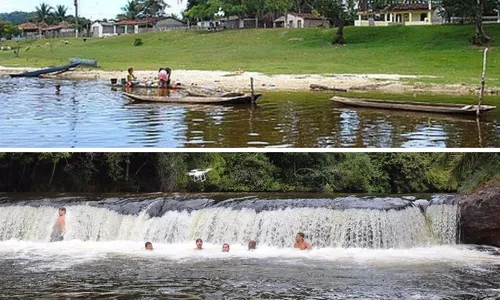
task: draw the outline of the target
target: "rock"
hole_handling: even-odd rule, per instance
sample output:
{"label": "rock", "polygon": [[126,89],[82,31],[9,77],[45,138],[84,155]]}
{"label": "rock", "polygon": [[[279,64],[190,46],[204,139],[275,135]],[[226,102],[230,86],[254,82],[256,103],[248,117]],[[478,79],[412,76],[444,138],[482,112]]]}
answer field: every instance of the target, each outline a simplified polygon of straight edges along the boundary
{"label": "rock", "polygon": [[426,212],[429,205],[429,201],[422,199],[420,199],[415,201],[414,200],[413,205],[416,207],[420,208],[421,212],[424,213]]}
{"label": "rock", "polygon": [[460,197],[459,202],[461,213],[460,221],[461,227],[461,239],[462,243],[485,245],[500,247],[500,185],[498,182],[495,184],[491,184],[478,190],[470,195]]}

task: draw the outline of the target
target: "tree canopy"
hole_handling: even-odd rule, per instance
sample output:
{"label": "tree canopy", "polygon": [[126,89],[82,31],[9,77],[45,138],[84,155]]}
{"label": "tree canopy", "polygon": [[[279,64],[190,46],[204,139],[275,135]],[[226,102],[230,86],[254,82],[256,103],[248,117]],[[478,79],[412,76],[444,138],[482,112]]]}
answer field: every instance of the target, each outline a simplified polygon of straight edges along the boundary
{"label": "tree canopy", "polygon": [[[67,192],[260,192],[329,192],[370,193],[400,193],[445,192],[461,190],[469,190],[490,179],[500,176],[500,154],[496,153],[449,154],[435,153],[0,153],[0,192],[36,192],[44,191]],[[188,170],[212,168],[204,182],[194,182],[188,175]]]}

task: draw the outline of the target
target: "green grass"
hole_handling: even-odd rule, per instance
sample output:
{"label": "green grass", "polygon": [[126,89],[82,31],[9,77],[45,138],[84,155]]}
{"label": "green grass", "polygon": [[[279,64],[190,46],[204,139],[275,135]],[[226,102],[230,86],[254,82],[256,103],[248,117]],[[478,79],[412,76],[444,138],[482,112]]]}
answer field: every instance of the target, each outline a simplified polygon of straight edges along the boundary
{"label": "green grass", "polygon": [[[40,67],[67,63],[70,57],[79,57],[98,60],[104,70],[124,70],[131,65],[138,69],[149,69],[154,70],[162,66],[169,66],[175,69],[218,70],[235,71],[240,67],[247,71],[257,71],[269,74],[278,74],[387,73],[439,76],[436,79],[421,79],[426,82],[478,84],[481,71],[482,57],[481,49],[470,46],[469,39],[475,29],[471,26],[448,25],[444,26],[369,28],[350,27],[345,30],[347,46],[331,46],[330,41],[336,29],[269,29],[239,30],[211,33],[203,31],[182,31],[129,35],[104,39],[93,38],[86,41],[70,39],[71,44],[65,45],[62,40],[31,41],[22,43],[20,58],[15,58],[12,52],[0,52],[0,66]],[[500,44],[500,25],[492,24],[485,27],[487,33],[494,37],[488,63],[488,86],[500,87],[500,53],[494,48]],[[134,48],[134,39],[141,37],[145,45]],[[288,41],[293,38],[303,38],[304,41]],[[45,44],[51,42],[51,49]]]}

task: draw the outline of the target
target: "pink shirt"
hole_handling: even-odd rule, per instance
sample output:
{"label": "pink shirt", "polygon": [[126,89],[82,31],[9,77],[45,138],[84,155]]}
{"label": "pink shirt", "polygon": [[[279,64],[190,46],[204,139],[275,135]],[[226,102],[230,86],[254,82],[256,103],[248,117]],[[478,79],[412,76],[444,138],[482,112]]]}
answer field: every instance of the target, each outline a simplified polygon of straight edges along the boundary
{"label": "pink shirt", "polygon": [[166,70],[162,70],[160,71],[158,76],[159,80],[163,81],[167,81],[168,79],[168,74]]}

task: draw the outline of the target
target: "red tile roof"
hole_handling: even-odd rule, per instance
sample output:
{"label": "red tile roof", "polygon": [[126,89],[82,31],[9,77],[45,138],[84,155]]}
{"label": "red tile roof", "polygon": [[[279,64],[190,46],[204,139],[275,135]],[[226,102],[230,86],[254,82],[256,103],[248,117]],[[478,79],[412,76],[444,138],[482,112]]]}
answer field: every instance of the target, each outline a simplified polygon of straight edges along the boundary
{"label": "red tile roof", "polygon": [[35,30],[39,30],[39,26],[38,24],[30,23],[23,23],[18,26],[19,29],[24,31]]}
{"label": "red tile roof", "polygon": [[428,4],[398,4],[391,8],[390,11],[413,11],[428,10],[429,7]]}
{"label": "red tile roof", "polygon": [[153,24],[158,22],[160,20],[157,18],[146,18],[144,19],[138,19],[134,20],[126,19],[121,20],[116,24],[119,25],[136,25],[149,24]]}

